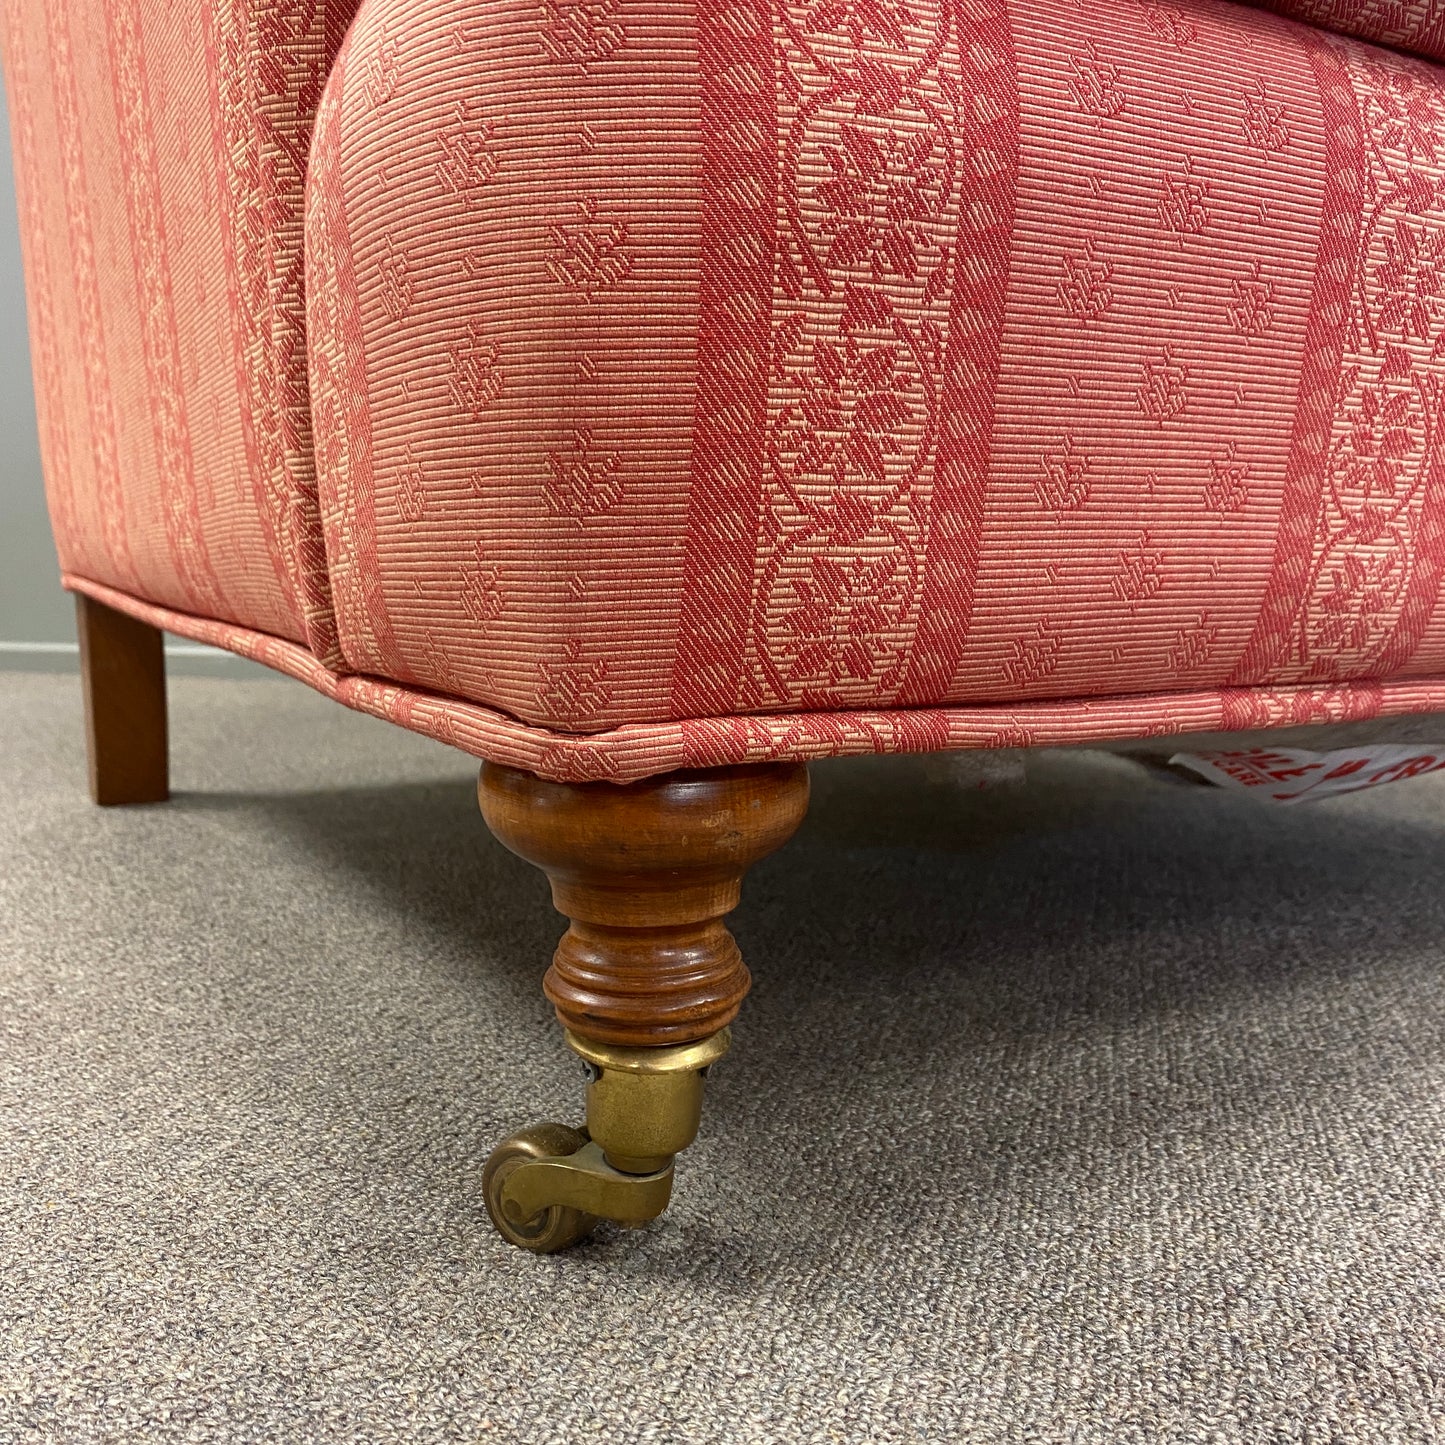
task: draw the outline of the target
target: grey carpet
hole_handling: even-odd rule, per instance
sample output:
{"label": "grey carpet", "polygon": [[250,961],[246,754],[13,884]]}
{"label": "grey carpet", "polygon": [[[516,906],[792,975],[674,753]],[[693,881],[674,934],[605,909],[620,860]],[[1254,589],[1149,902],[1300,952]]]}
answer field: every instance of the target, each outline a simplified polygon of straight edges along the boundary
{"label": "grey carpet", "polygon": [[1026,783],[977,793],[915,759],[819,766],[815,809],[795,845],[755,870],[735,925],[758,979],[667,1219],[644,1232],[606,1231],[578,1253],[540,1260],[502,1246],[484,1221],[478,1182],[488,1144],[523,1121],[577,1118],[579,1081],[536,986],[559,927],[539,878],[488,838],[475,812],[470,761],[278,682],[180,681],[173,686],[174,803],[100,812],[84,799],[76,682],[7,674],[0,691],[0,1441],[817,1442],[1422,1442],[1445,1434],[1445,777],[1290,811],[1149,779],[1116,757],[1054,753],[1031,758]]}

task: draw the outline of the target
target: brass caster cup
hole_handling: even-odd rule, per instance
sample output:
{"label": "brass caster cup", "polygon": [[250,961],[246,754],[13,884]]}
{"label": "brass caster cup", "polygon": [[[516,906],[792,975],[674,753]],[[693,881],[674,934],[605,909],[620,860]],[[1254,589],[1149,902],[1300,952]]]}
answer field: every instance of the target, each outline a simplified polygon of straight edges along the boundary
{"label": "brass caster cup", "polygon": [[567,1032],[567,1042],[590,1065],[586,1132],[555,1124],[540,1124],[513,1135],[491,1152],[482,1174],[485,1203],[494,1225],[509,1242],[538,1253],[560,1251],[588,1235],[599,1217],[634,1227],[661,1215],[671,1198],[674,1156],[694,1140],[700,1120],[704,1070],[727,1050],[730,1040],[726,1029],[707,1039],[682,1046],[639,1049],[600,1044]]}
{"label": "brass caster cup", "polygon": [[694,1141],[700,1124],[704,1071],[727,1051],[731,1034],[726,1028],[709,1037],[690,1044],[653,1048],[627,1048],[588,1040],[567,1029],[566,1042],[589,1066],[592,1075],[587,1090],[587,1128],[591,1139],[600,1145],[611,1167],[629,1173],[642,1174],[660,1170]]}

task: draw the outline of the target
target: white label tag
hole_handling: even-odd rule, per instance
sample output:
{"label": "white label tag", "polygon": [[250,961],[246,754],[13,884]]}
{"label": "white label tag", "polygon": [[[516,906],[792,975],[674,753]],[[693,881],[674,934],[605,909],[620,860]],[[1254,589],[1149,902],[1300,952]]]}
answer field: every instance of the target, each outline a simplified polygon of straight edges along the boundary
{"label": "white label tag", "polygon": [[1216,786],[1250,792],[1274,802],[1295,803],[1366,789],[1445,768],[1445,745],[1379,744],[1320,753],[1296,749],[1258,747],[1234,751],[1174,754],[1169,762],[1190,770]]}

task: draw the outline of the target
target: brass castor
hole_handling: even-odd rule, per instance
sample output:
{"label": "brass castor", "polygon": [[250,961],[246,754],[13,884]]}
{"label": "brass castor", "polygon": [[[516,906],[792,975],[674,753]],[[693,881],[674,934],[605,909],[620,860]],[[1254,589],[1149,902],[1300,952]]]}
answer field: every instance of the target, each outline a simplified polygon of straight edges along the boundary
{"label": "brass castor", "polygon": [[505,1195],[507,1182],[518,1169],[530,1161],[573,1155],[588,1142],[586,1132],[555,1123],[542,1123],[512,1134],[491,1152],[484,1167],[482,1183],[487,1211],[496,1229],[512,1244],[541,1254],[561,1250],[589,1236],[597,1221],[595,1216],[564,1205],[551,1205],[526,1218],[513,1218],[522,1211]]}
{"label": "brass castor", "polygon": [[589,1064],[586,1131],[551,1123],[526,1128],[503,1141],[490,1155],[482,1174],[487,1211],[499,1232],[511,1243],[540,1254],[558,1251],[586,1237],[600,1217],[628,1226],[642,1225],[661,1214],[671,1199],[674,1157],[694,1140],[700,1123],[704,1072],[729,1046],[727,1029],[690,1044],[656,1048],[626,1048],[584,1039],[568,1030],[567,1042]]}

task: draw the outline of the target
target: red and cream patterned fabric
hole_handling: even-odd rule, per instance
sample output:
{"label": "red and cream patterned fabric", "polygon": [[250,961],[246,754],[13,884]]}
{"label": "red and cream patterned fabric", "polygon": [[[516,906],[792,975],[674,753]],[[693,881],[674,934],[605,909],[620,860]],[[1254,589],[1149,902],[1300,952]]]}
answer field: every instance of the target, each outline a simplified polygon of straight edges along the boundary
{"label": "red and cream patterned fabric", "polygon": [[1445,674],[1445,72],[1256,10],[1203,0],[1166,7],[1137,0],[841,0],[460,0],[364,0],[317,119],[307,203],[308,295],[320,493],[341,645],[347,666],[570,732],[743,714],[846,714],[1167,693],[1241,700],[1249,687],[1315,689]]}
{"label": "red and cream patterned fabric", "polygon": [[356,0],[214,0],[182,6],[147,0],[4,0],[0,10],[27,275],[34,372],[49,502],[63,568],[143,599],[307,642],[322,659],[339,662],[317,510],[309,426],[302,285],[302,187],[313,112]]}
{"label": "red and cream patterned fabric", "polygon": [[[1,0],[47,476],[66,584],[171,630],[258,658],[353,706],[550,778],[615,778],[764,758],[1036,744],[1336,720],[1445,708],[1445,70],[1217,0],[546,0],[363,0],[346,46],[339,45],[353,0],[218,0],[178,10],[153,0]],[[1429,46],[1404,6],[1389,37]]]}
{"label": "red and cream patterned fabric", "polygon": [[[1249,0],[1296,19],[1437,60],[1445,59],[1445,6],[1438,0]],[[1168,15],[1171,7],[1159,5],[1145,7]]]}

